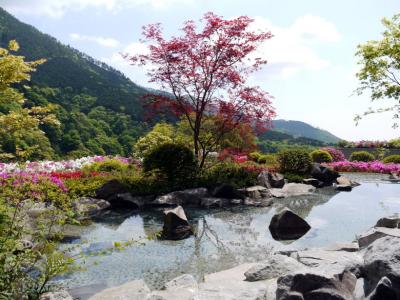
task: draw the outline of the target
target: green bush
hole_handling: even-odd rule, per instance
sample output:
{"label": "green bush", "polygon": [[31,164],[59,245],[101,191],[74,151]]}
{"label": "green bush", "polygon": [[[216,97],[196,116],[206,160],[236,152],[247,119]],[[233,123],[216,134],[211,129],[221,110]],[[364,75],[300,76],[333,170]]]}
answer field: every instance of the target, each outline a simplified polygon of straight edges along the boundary
{"label": "green bush", "polygon": [[107,160],[92,163],[92,164],[86,166],[82,169],[85,171],[104,172],[123,171],[127,169],[129,165],[120,161],[121,160],[115,159],[105,159]]}
{"label": "green bush", "polygon": [[286,179],[290,182],[298,183],[302,183],[305,178],[309,176],[305,175],[302,175],[289,172],[287,172],[283,174],[285,178]]}
{"label": "green bush", "polygon": [[393,163],[400,164],[400,155],[392,155],[385,157],[383,160],[384,163]]}
{"label": "green bush", "polygon": [[276,155],[272,154],[264,154],[266,155],[261,155],[257,162],[260,164],[265,164],[269,166],[278,166],[279,164]]}
{"label": "green bush", "polygon": [[280,165],[280,171],[283,173],[306,174],[310,171],[312,163],[311,158],[308,152],[304,150],[300,149],[292,149],[288,150],[284,150],[278,153],[278,161]]}
{"label": "green bush", "polygon": [[95,196],[95,191],[112,178],[109,176],[91,176],[89,177],[83,177],[75,179],[69,179],[64,181],[67,188],[69,197],[73,199],[81,197],[91,197]]}
{"label": "green bush", "polygon": [[191,149],[181,144],[165,143],[148,152],[145,156],[143,162],[143,170],[148,173],[149,172],[156,171],[160,175],[166,178],[170,182],[177,182],[191,180],[195,175],[197,167],[197,162]]}
{"label": "green bush", "polygon": [[259,161],[257,160],[261,159],[259,158],[263,156],[263,154],[257,151],[253,152],[252,152],[248,155],[251,160],[257,162]]}
{"label": "green bush", "polygon": [[248,162],[244,164],[240,164],[228,161],[224,161],[204,171],[199,180],[199,185],[210,186],[217,184],[224,183],[230,184],[238,188],[254,185],[257,183],[257,177],[260,171],[259,169],[260,167],[255,163]]}
{"label": "green bush", "polygon": [[328,163],[333,161],[333,159],[330,153],[326,151],[322,150],[315,150],[310,154],[313,162],[322,163]]}
{"label": "green bush", "polygon": [[375,160],[375,159],[374,155],[366,151],[356,151],[351,154],[349,159],[350,161],[354,161],[367,162]]}

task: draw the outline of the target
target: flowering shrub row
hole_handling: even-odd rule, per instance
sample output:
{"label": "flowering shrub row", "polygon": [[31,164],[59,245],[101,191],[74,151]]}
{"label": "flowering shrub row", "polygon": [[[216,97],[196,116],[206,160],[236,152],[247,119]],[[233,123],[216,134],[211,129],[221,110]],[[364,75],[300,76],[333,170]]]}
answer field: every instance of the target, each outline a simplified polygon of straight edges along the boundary
{"label": "flowering shrub row", "polygon": [[[95,162],[101,162],[105,160],[111,158],[107,156],[93,156],[91,157],[84,157],[77,159],[72,160],[56,161],[42,161],[32,162],[28,161],[24,163],[0,163],[0,173],[12,173],[16,172],[39,173],[47,173],[65,171],[76,171],[81,169],[85,166],[91,164]],[[128,164],[131,160],[130,158],[120,157],[118,156],[113,158],[118,160],[124,163]]]}
{"label": "flowering shrub row", "polygon": [[350,148],[382,148],[395,149],[399,149],[400,147],[400,139],[392,139],[394,140],[386,141],[378,141],[364,140],[353,142],[345,141],[341,141],[338,143],[339,147]]}
{"label": "flowering shrub row", "polygon": [[363,162],[359,162],[355,161],[353,162],[345,160],[344,161],[328,163],[324,165],[331,167],[335,170],[339,172],[361,172],[380,173],[389,174],[391,173],[400,174],[400,164],[390,163],[386,164],[380,161]]}

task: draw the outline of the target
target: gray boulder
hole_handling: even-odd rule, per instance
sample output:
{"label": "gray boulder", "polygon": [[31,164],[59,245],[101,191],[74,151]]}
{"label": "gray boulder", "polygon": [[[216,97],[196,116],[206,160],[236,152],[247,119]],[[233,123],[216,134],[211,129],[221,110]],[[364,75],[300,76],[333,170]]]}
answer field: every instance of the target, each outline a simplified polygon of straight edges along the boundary
{"label": "gray boulder", "polygon": [[284,275],[296,272],[304,268],[305,266],[297,261],[297,260],[287,256],[278,254],[274,254],[265,261],[257,264],[244,273],[247,281],[256,281],[276,278]]}
{"label": "gray boulder", "polygon": [[356,276],[350,272],[346,271],[340,274],[332,276],[327,276],[326,274],[309,271],[310,272],[306,272],[286,275],[278,278],[277,282],[278,286],[275,298],[279,300],[288,299],[320,300],[353,300],[353,293],[357,280]]}
{"label": "gray boulder", "polygon": [[395,289],[393,287],[391,280],[387,277],[386,276],[381,278],[381,279],[378,283],[375,289],[372,293],[369,299],[372,300],[398,300]]}
{"label": "gray boulder", "polygon": [[266,187],[260,186],[256,185],[258,186],[253,186],[245,188],[239,190],[245,197],[253,199],[258,200],[265,198],[269,198],[273,196],[271,194],[270,191]]}
{"label": "gray boulder", "polygon": [[184,211],[181,206],[177,206],[176,208],[169,210],[164,211],[165,216],[164,219],[164,224],[161,236],[162,239],[173,240],[181,240],[187,238],[193,234],[193,230],[188,221]]}
{"label": "gray boulder", "polygon": [[77,213],[78,217],[78,219],[84,219],[96,216],[100,214],[105,210],[109,208],[110,208],[111,204],[107,201],[102,199],[98,199],[87,197],[83,197],[76,199],[73,203],[73,208],[76,213]]}
{"label": "gray boulder", "polygon": [[276,240],[292,240],[297,239],[304,235],[311,227],[306,221],[289,209],[286,208],[279,213],[273,216],[270,223],[269,227],[272,237]]}
{"label": "gray boulder", "polygon": [[318,180],[319,179],[311,178],[305,178],[307,179],[303,179],[303,183],[309,185],[311,185],[317,188],[322,187],[323,187],[324,183]]}
{"label": "gray boulder", "polygon": [[165,206],[186,205],[191,205],[196,206],[200,205],[202,198],[207,196],[208,192],[206,188],[195,188],[193,189],[188,189],[180,191],[176,191],[157,197],[152,203],[153,205],[160,206]]}
{"label": "gray boulder", "polygon": [[263,171],[257,176],[258,185],[268,188],[281,188],[284,186],[285,182],[284,176],[282,174],[269,172],[267,171]]}
{"label": "gray boulder", "polygon": [[229,184],[223,183],[221,184],[216,186],[212,189],[211,194],[212,197],[220,198],[233,199],[243,199],[244,195],[234,187]]}
{"label": "gray boulder", "polygon": [[384,217],[378,220],[378,221],[375,226],[376,227],[396,228],[400,228],[400,218],[395,216],[391,217]]}
{"label": "gray boulder", "polygon": [[399,237],[400,239],[400,230],[396,228],[376,227],[374,227],[363,233],[357,237],[357,239],[360,249],[365,248],[374,242],[374,241],[383,237],[391,236],[394,237]]}
{"label": "gray boulder", "polygon": [[387,277],[391,283],[391,289],[395,291],[399,300],[400,297],[400,238],[387,236],[376,240],[363,251],[364,255],[364,263],[362,267],[362,276],[365,280],[365,287],[367,296],[379,283],[383,277]]}
{"label": "gray boulder", "polygon": [[205,197],[201,199],[200,205],[201,207],[210,208],[218,208],[225,207],[231,204],[235,204],[229,199],[225,198],[209,197]]}
{"label": "gray boulder", "polygon": [[338,177],[340,177],[339,173],[330,168],[322,166],[321,165],[317,163],[313,163],[311,170],[311,176],[316,179],[323,182],[325,185],[329,185],[333,183]]}
{"label": "gray boulder", "polygon": [[308,195],[314,192],[316,189],[314,186],[305,184],[297,183],[289,183],[284,185],[282,189],[275,189],[273,188],[269,190],[272,196],[278,198],[283,198],[295,196]]}

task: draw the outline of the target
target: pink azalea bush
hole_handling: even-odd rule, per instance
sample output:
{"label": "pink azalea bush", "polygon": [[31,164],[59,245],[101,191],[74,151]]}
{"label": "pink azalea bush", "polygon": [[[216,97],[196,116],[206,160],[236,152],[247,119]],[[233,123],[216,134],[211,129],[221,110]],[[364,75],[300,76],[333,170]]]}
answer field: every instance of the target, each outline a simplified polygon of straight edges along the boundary
{"label": "pink azalea bush", "polygon": [[352,162],[346,160],[342,161],[324,164],[327,166],[331,167],[335,170],[339,172],[366,172],[373,173],[392,174],[390,173],[400,174],[400,164],[390,163],[386,164],[380,161],[362,162],[358,162],[356,161]]}
{"label": "pink azalea bush", "polygon": [[331,147],[326,147],[319,149],[325,151],[326,151],[332,156],[333,162],[345,161],[345,156],[342,151],[339,150],[335,148]]}

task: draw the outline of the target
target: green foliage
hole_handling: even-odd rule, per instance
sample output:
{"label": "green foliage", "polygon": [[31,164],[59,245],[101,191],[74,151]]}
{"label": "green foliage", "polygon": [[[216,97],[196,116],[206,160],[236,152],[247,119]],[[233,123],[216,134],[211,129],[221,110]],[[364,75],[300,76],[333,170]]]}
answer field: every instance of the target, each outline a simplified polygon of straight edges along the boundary
{"label": "green foliage", "polygon": [[248,157],[253,161],[257,162],[263,154],[257,151],[255,151],[250,153],[249,153]]}
{"label": "green foliage", "polygon": [[195,172],[197,168],[197,162],[192,151],[192,150],[181,144],[165,143],[148,152],[144,158],[143,163],[143,170],[146,172],[156,171],[169,182],[178,182],[191,180],[195,176]]}
{"label": "green foliage", "polygon": [[285,172],[287,173],[283,173],[284,177],[290,182],[298,183],[302,183],[304,179],[308,177],[307,175],[303,175],[290,172]]}
{"label": "green foliage", "polygon": [[400,155],[392,155],[385,157],[383,160],[384,163],[393,163],[400,164]]}
{"label": "green foliage", "polygon": [[[40,295],[52,287],[51,280],[74,269],[73,264],[74,260],[62,251],[58,250],[57,243],[58,238],[62,237],[62,227],[70,218],[71,204],[67,195],[58,185],[43,177],[37,177],[34,181],[28,177],[16,176],[12,178],[1,179],[0,202],[0,299],[39,299]],[[28,209],[42,207],[41,213],[36,213],[34,217],[27,213]],[[34,247],[25,246],[27,238],[31,241]]]}
{"label": "green foliage", "polygon": [[328,163],[333,161],[333,159],[330,153],[326,151],[322,150],[314,150],[314,151],[310,153],[311,157],[313,162],[322,163]]}
{"label": "green foliage", "polygon": [[[379,100],[392,99],[398,103],[389,108],[383,108],[376,110],[369,110],[363,114],[366,115],[373,113],[387,111],[393,111],[394,118],[396,121],[399,117],[400,105],[399,106],[400,97],[400,80],[398,76],[400,69],[400,49],[399,45],[400,31],[400,14],[395,14],[391,20],[384,18],[382,22],[385,28],[382,39],[369,41],[359,46],[356,54],[360,59],[358,64],[361,65],[361,70],[356,74],[360,82],[360,88],[356,91],[360,94],[366,90],[371,92],[372,101]],[[357,116],[356,121],[360,120],[362,116]],[[394,127],[399,126],[395,121]]]}
{"label": "green foliage", "polygon": [[168,143],[172,143],[175,138],[175,130],[173,126],[169,124],[163,123],[159,123],[154,126],[152,130],[144,136],[139,139],[135,144],[133,148],[133,155],[138,158],[142,158],[150,152],[163,144]]}
{"label": "green foliage", "polygon": [[49,106],[45,107],[35,106],[29,108],[23,107],[25,99],[23,94],[13,87],[14,85],[30,79],[30,73],[35,71],[37,66],[43,63],[44,59],[31,62],[25,62],[24,57],[12,54],[19,50],[19,45],[15,40],[11,40],[7,48],[0,48],[0,158],[7,160],[20,160],[49,158],[53,155],[53,151],[47,138],[40,128],[42,124],[51,124],[57,126],[59,123],[51,113],[55,106]]}
{"label": "green foliage", "polygon": [[106,159],[103,161],[95,162],[89,165],[87,165],[82,169],[83,171],[100,172],[110,172],[117,171],[121,172],[127,169],[129,166],[128,164],[124,163],[117,159]]}
{"label": "green foliage", "polygon": [[388,146],[391,148],[398,149],[400,149],[400,138],[396,138],[398,139],[393,139],[388,142]]}
{"label": "green foliage", "polygon": [[265,154],[260,156],[257,161],[260,164],[264,164],[270,166],[278,166],[279,164],[278,159],[277,161],[277,156],[273,154]]}
{"label": "green foliage", "polygon": [[367,162],[375,160],[375,158],[373,154],[366,151],[354,151],[356,152],[352,152],[349,159],[350,161],[354,161]]}
{"label": "green foliage", "polygon": [[227,161],[223,161],[215,165],[210,168],[203,171],[200,181],[201,185],[210,186],[221,183],[225,183],[230,184],[238,188],[255,185],[257,182],[257,177],[259,173],[258,169],[254,168],[254,165],[245,165]]}
{"label": "green foliage", "polygon": [[278,153],[278,159],[280,166],[280,172],[284,173],[307,174],[311,167],[312,161],[309,152],[301,149],[292,149],[288,150],[284,150]]}
{"label": "green foliage", "polygon": [[84,177],[76,179],[69,179],[64,181],[66,186],[68,190],[68,194],[71,199],[75,199],[80,197],[87,196],[91,197],[95,196],[95,191],[112,178],[112,177],[106,175],[102,176],[94,176]]}

